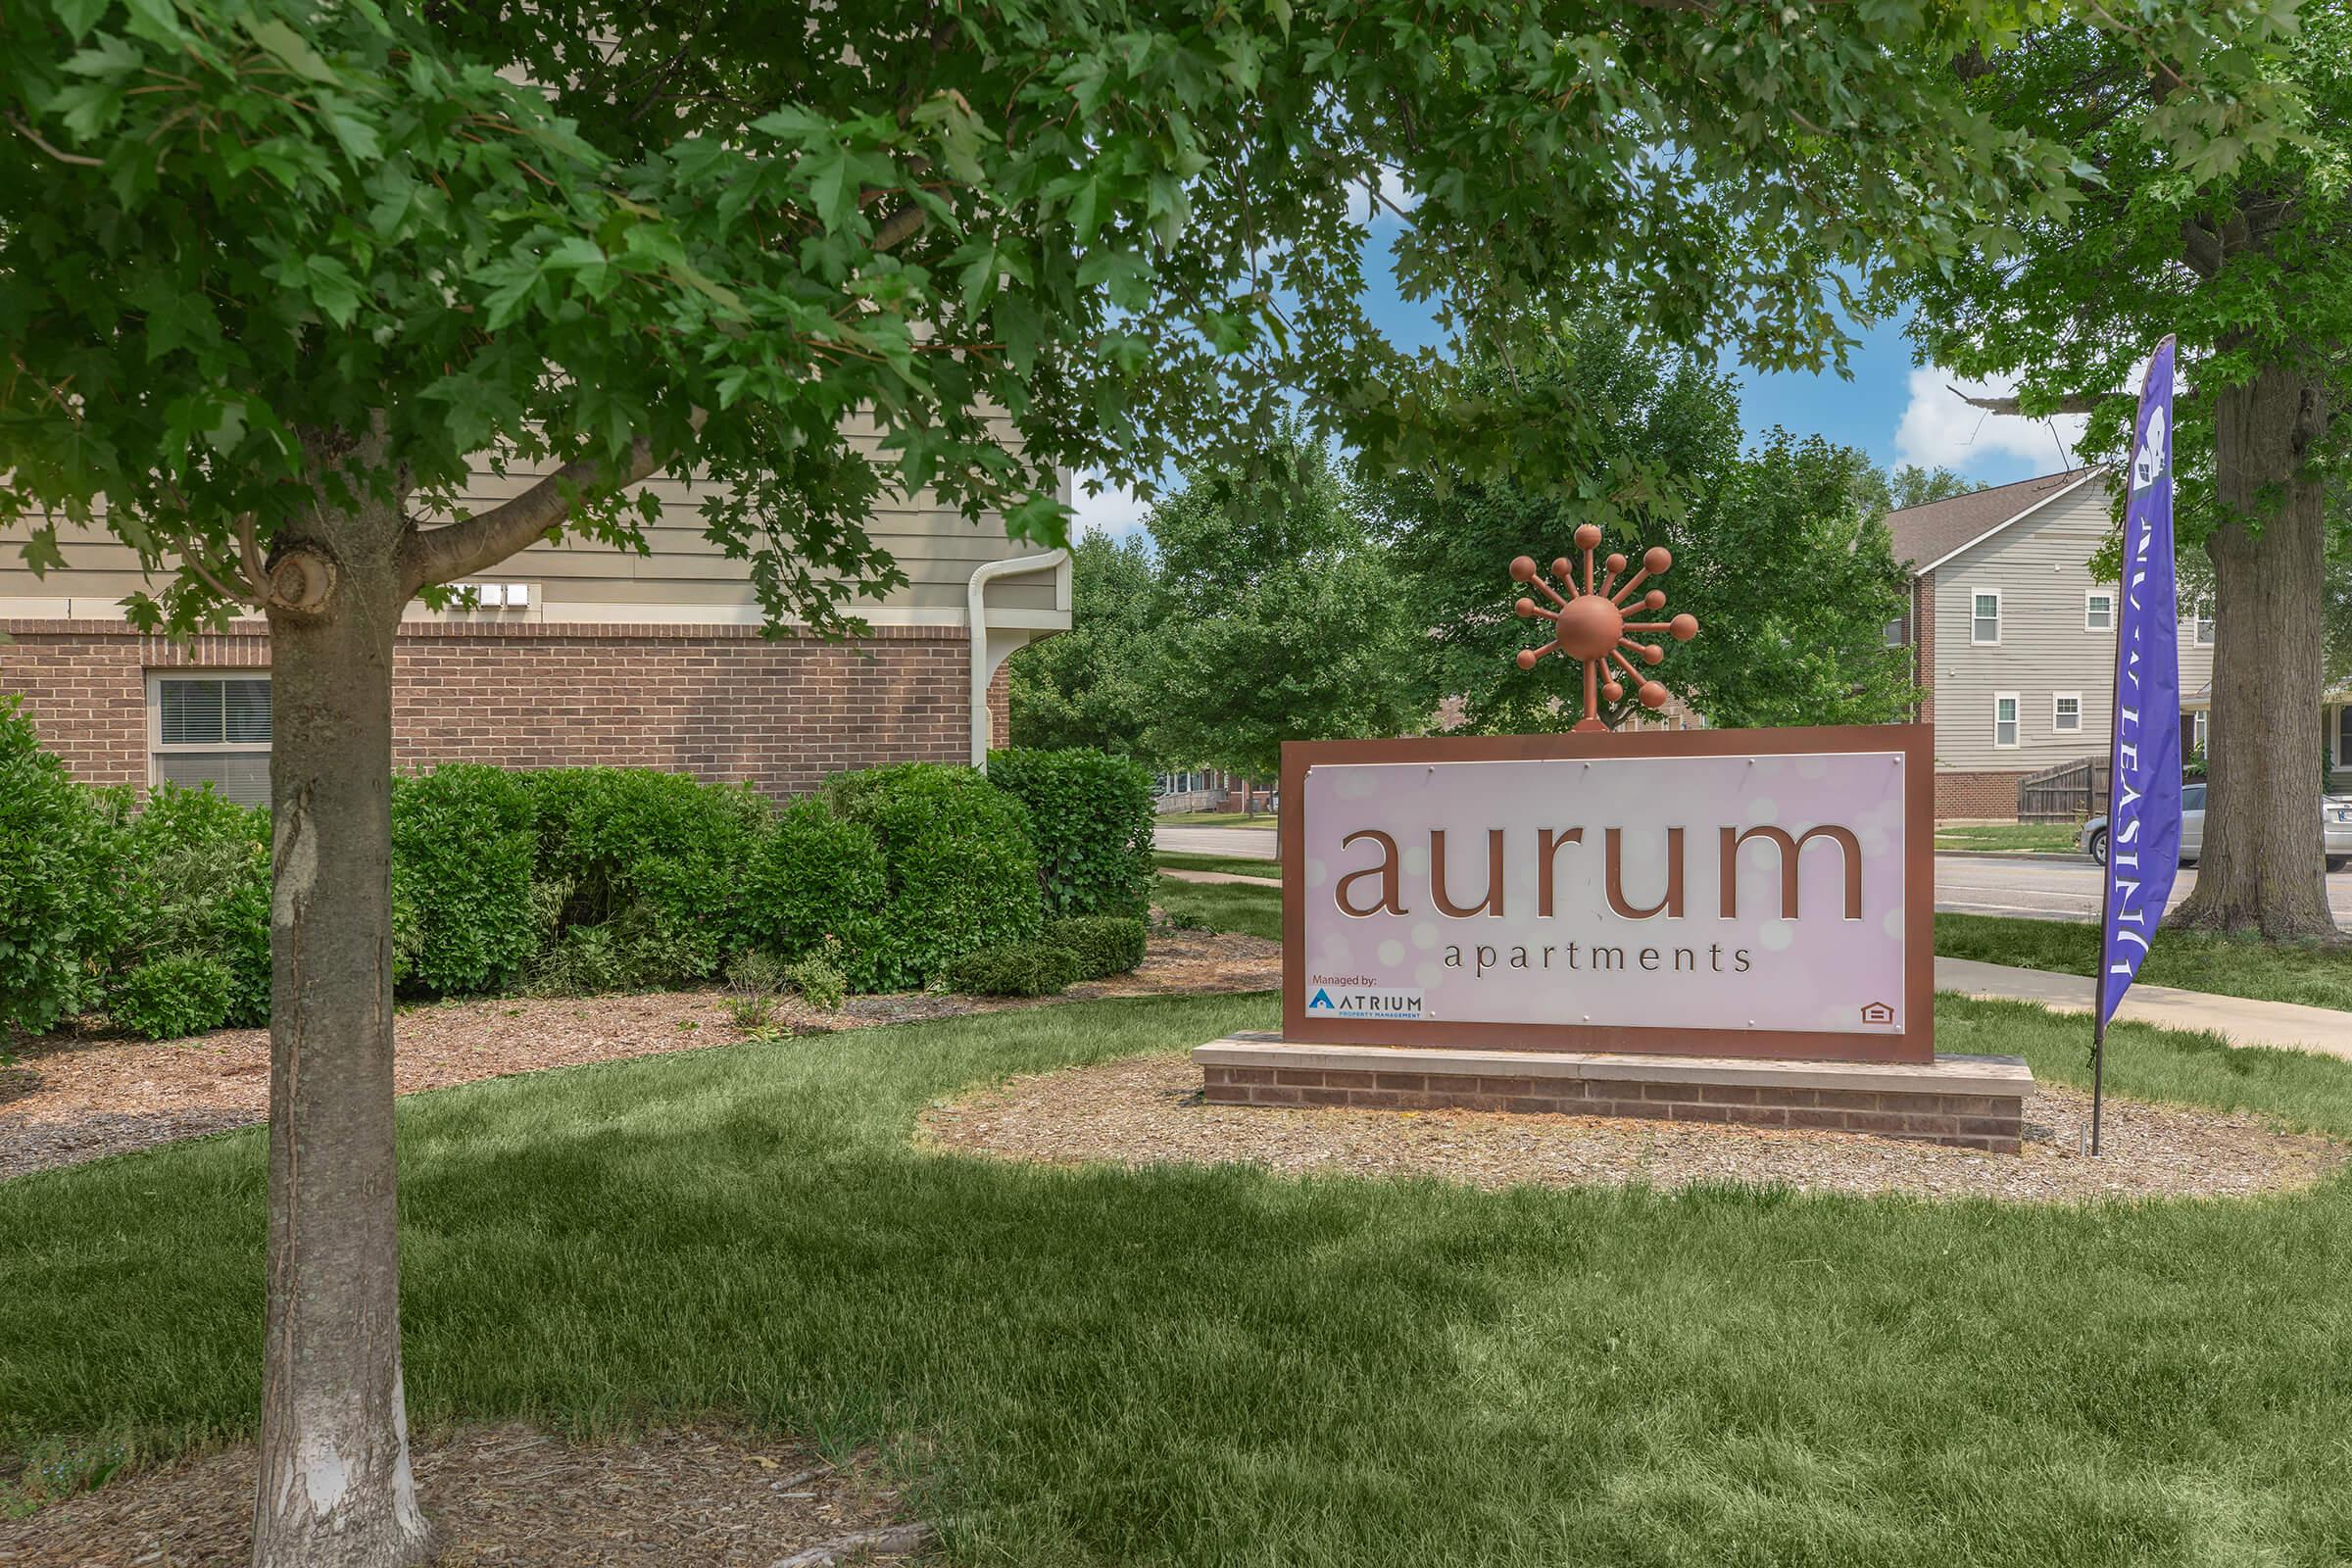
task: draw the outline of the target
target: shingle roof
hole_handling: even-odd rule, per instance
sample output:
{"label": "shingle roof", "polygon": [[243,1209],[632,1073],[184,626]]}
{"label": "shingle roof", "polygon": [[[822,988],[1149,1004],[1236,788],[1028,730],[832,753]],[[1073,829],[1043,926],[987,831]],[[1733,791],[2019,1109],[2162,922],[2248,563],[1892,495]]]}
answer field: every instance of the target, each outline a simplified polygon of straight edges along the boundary
{"label": "shingle roof", "polygon": [[1937,561],[2025,513],[2094,471],[2088,466],[1995,487],[1893,512],[1886,518],[1891,534],[1895,558],[1913,571]]}

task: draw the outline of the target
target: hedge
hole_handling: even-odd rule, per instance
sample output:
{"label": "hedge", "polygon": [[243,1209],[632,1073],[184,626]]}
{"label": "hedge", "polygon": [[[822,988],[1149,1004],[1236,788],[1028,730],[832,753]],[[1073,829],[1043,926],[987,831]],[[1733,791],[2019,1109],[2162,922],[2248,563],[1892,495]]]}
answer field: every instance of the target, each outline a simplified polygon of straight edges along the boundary
{"label": "hedge", "polygon": [[1060,948],[1072,955],[1078,980],[1094,980],[1131,972],[1141,965],[1146,952],[1146,928],[1143,920],[1114,916],[1081,916],[1047,922],[1040,939],[1042,945]]}
{"label": "hedge", "polygon": [[134,913],[100,962],[107,972],[101,1004],[117,1025],[161,1040],[221,1026],[260,1027],[269,1022],[271,977],[270,931],[271,869],[268,811],[231,803],[212,790],[166,784],[152,792],[144,808],[122,829],[127,908]]}
{"label": "hedge", "polygon": [[0,1030],[9,1024],[33,1033],[46,1031],[89,1001],[87,960],[111,946],[121,905],[107,895],[120,885],[121,844],[113,823],[121,808],[107,796],[75,784],[58,759],[40,749],[31,721],[23,714],[19,698],[0,698]]}
{"label": "hedge", "polygon": [[1028,813],[1040,863],[1046,916],[1050,918],[1076,915],[1144,916],[1154,878],[1153,845],[1154,808],[1151,774],[1135,760],[1086,749],[1054,751],[1013,750],[991,753],[987,776],[992,783],[1022,802]]}
{"label": "hedge", "polygon": [[[1093,754],[999,753],[996,776],[932,764],[902,764],[837,776],[817,795],[778,808],[753,791],[645,770],[599,768],[514,772],[468,763],[395,778],[391,802],[394,979],[404,994],[462,995],[508,990],[598,991],[704,982],[742,953],[814,966],[861,991],[920,986],[956,976],[1027,994],[1132,968],[1142,954],[1142,922],[1093,911],[1139,903],[1150,868],[1150,786],[1136,766]],[[135,811],[129,793],[81,787],[44,751],[15,702],[0,704],[0,1023],[39,1032],[77,1011],[102,1007],[116,1026],[159,1039],[268,1020],[270,988],[269,814],[204,792],[162,786]]]}
{"label": "hedge", "polygon": [[537,802],[523,776],[480,764],[449,764],[395,780],[391,800],[392,876],[401,981],[434,994],[457,995],[497,991],[514,982],[540,944],[529,896],[539,841]]}
{"label": "hedge", "polygon": [[1036,942],[986,947],[959,956],[949,963],[945,978],[952,989],[968,995],[1033,997],[1059,994],[1077,977],[1077,960],[1067,950]]}
{"label": "hedge", "polygon": [[924,985],[943,974],[951,960],[980,948],[1025,942],[1036,937],[1044,921],[1038,891],[1038,862],[1026,811],[1016,799],[972,770],[925,763],[906,763],[842,775],[828,782],[823,796],[845,819],[870,830],[882,856],[887,894],[858,950],[849,955],[851,978],[859,989],[893,990]]}
{"label": "hedge", "polygon": [[888,875],[880,847],[868,826],[840,817],[822,801],[813,798],[797,801],[783,810],[754,852],[744,882],[747,934],[755,945],[788,961],[819,949],[828,934],[837,937],[845,954],[859,953],[872,942],[888,894]]}

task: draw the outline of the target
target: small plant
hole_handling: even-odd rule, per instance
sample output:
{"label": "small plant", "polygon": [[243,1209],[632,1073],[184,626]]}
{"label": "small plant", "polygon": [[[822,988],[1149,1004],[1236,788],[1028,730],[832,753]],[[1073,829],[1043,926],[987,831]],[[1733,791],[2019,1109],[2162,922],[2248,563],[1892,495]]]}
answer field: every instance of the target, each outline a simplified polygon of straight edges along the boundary
{"label": "small plant", "polygon": [[783,967],[782,978],[812,1006],[824,1011],[834,1011],[844,1004],[848,987],[845,946],[835,934],[826,933],[815,950],[797,961]]}
{"label": "small plant", "polygon": [[1205,919],[1191,910],[1178,909],[1163,912],[1161,919],[1166,928],[1181,931],[1206,931],[1210,927]]}
{"label": "small plant", "polygon": [[946,977],[953,989],[969,995],[1031,997],[1056,995],[1066,988],[1079,971],[1076,957],[1065,949],[1035,943],[981,948],[958,957],[949,964]]}
{"label": "small plant", "polygon": [[1049,922],[1040,941],[1045,945],[1063,948],[1077,959],[1077,979],[1094,980],[1131,972],[1143,962],[1146,947],[1146,928],[1142,919],[1097,915],[1071,917]]}
{"label": "small plant", "polygon": [[725,969],[728,992],[724,1004],[731,1020],[740,1029],[759,1032],[770,1025],[776,994],[785,983],[784,968],[767,953],[749,949],[730,957]]}

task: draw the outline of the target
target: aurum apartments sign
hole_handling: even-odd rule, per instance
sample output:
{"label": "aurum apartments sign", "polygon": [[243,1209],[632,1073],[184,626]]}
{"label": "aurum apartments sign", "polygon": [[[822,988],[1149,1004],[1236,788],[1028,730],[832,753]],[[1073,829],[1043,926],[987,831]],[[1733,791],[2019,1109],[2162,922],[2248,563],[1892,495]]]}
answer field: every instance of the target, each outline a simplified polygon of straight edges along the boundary
{"label": "aurum apartments sign", "polygon": [[1932,731],[1924,725],[1741,731],[1668,731],[1287,744],[1284,750],[1285,1040],[1296,1043],[1715,1055],[1922,1063],[1932,1061]]}

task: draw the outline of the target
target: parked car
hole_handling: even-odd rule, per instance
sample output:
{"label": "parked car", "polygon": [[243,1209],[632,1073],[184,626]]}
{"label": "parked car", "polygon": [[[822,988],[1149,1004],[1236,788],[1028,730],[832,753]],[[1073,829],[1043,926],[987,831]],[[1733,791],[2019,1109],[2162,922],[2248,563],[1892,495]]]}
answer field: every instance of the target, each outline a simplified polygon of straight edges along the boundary
{"label": "parked car", "polygon": [[[2352,797],[2330,796],[2322,800],[2322,828],[2328,870],[2336,871],[2352,863]],[[2201,782],[2184,784],[2181,793],[2181,824],[2180,858],[2183,864],[2193,864],[2199,859],[2207,784]],[[2096,862],[2104,866],[2107,860],[2109,832],[2107,818],[2103,813],[2085,821],[2079,836],[2080,847]]]}

